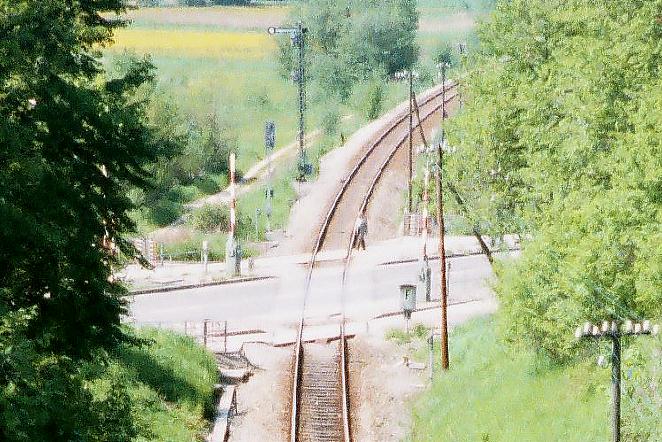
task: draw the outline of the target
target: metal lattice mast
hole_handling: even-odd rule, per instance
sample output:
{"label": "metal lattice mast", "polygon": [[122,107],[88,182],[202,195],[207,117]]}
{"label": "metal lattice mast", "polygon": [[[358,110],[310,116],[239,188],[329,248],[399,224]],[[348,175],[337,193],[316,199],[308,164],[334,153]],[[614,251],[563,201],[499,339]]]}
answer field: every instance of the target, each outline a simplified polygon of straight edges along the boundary
{"label": "metal lattice mast", "polygon": [[305,109],[306,105],[305,86],[305,53],[304,55],[305,45],[304,30],[302,22],[298,22],[297,27],[297,40],[299,52],[299,73],[298,77],[299,107],[299,140],[300,168],[300,179],[304,180],[305,174],[306,162],[305,144]]}
{"label": "metal lattice mast", "polygon": [[305,80],[305,34],[307,30],[299,20],[296,27],[290,28],[269,27],[268,31],[270,35],[282,34],[286,34],[290,36],[292,44],[298,49],[298,67],[294,73],[294,79],[297,83],[298,89],[299,125],[298,135],[299,149],[298,180],[305,181],[305,176],[311,173],[312,168],[307,161],[305,149],[305,117],[306,103]]}
{"label": "metal lattice mast", "polygon": [[413,195],[412,185],[413,177],[413,98],[413,73],[410,69],[409,74],[409,136],[408,169],[408,213],[412,214],[413,206],[413,201],[412,203]]}

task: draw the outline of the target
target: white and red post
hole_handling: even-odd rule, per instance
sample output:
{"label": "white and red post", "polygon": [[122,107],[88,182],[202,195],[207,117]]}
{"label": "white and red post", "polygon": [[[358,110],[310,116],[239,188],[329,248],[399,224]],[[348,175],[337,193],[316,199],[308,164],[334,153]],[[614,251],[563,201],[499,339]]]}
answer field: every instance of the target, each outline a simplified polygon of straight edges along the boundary
{"label": "white and red post", "polygon": [[236,218],[236,195],[235,172],[235,154],[231,152],[229,161],[230,171],[230,191],[231,195],[230,208],[230,227],[229,236],[234,238],[235,234]]}

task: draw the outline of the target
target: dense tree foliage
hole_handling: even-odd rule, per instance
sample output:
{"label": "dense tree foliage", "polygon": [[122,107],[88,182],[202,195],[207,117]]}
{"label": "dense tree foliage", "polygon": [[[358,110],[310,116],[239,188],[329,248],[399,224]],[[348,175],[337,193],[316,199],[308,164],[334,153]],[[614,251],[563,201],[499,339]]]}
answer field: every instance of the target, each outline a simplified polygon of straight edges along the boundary
{"label": "dense tree foliage", "polygon": [[146,190],[134,189],[131,194],[134,203],[143,207],[145,217],[158,226],[169,225],[181,216],[184,210],[182,205],[200,194],[209,194],[219,191],[228,182],[229,160],[230,152],[237,152],[238,140],[231,128],[227,126],[214,114],[199,119],[185,116],[172,101],[170,97],[159,92],[149,91],[151,99],[147,114],[151,123],[155,126],[158,138],[178,146],[178,154],[170,157],[163,157],[147,167],[153,177],[153,186]]}
{"label": "dense tree foliage", "polygon": [[[306,38],[309,55],[308,63],[311,68],[311,74],[328,95],[335,95],[344,101],[349,97],[355,82],[375,78],[382,79],[400,70],[411,67],[418,59],[418,47],[415,40],[418,23],[418,14],[416,0],[306,0],[296,7],[293,20],[302,20],[309,31]],[[289,41],[283,40],[281,48],[281,60],[285,71],[288,75],[294,67],[293,51],[289,47]]]}
{"label": "dense tree foliage", "polygon": [[123,287],[111,280],[111,268],[118,260],[112,250],[113,242],[125,256],[134,256],[133,248],[121,236],[134,227],[126,212],[133,207],[126,189],[147,186],[149,177],[146,165],[171,154],[178,146],[161,137],[147,123],[143,101],[135,98],[135,92],[152,78],[152,65],[146,60],[127,63],[123,76],[106,77],[98,60],[100,48],[111,40],[113,29],[122,23],[109,19],[101,13],[122,11],[122,0],[0,0],[0,244],[0,436],[1,440],[41,440],[47,433],[57,440],[101,440],[110,433],[125,441],[135,432],[126,413],[126,398],[120,389],[107,404],[95,403],[85,385],[78,361],[97,358],[127,340],[119,321],[125,310]]}
{"label": "dense tree foliage", "polygon": [[522,256],[516,263],[499,269],[500,278],[497,289],[504,311],[504,329],[508,337],[562,361],[574,355],[576,344],[571,330],[585,320],[661,317],[662,311],[662,129],[662,83],[660,72],[662,0],[501,1],[492,17],[480,27],[482,51],[473,58],[464,93],[466,108],[449,127],[450,141],[458,150],[447,158],[446,176],[465,194],[474,222],[483,224],[492,234],[519,233],[525,238]]}

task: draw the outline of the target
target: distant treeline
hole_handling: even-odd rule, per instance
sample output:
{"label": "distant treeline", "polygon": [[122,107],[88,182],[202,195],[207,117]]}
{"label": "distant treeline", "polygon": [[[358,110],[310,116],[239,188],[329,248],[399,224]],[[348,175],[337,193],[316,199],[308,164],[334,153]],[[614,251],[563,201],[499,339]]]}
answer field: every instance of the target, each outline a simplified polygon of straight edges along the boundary
{"label": "distant treeline", "polygon": [[246,6],[256,2],[253,0],[138,0],[135,2],[138,6],[147,7],[158,7],[181,6],[191,6],[198,7],[222,5]]}

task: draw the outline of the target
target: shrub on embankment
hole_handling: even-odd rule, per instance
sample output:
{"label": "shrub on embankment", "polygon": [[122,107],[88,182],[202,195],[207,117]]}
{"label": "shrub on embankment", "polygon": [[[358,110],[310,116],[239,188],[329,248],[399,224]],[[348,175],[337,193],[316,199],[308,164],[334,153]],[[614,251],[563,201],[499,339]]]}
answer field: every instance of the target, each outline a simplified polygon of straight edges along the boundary
{"label": "shrub on embankment", "polygon": [[44,356],[37,354],[29,341],[25,340],[10,352],[11,359],[3,359],[2,370],[10,369],[20,372],[20,382],[12,382],[0,391],[0,423],[2,440],[14,441],[69,440],[94,441],[199,441],[209,428],[209,419],[213,416],[214,396],[213,387],[218,375],[213,356],[189,338],[168,332],[144,328],[129,333],[137,339],[135,345],[124,344],[111,355],[100,356],[91,361],[79,363],[56,356]]}

